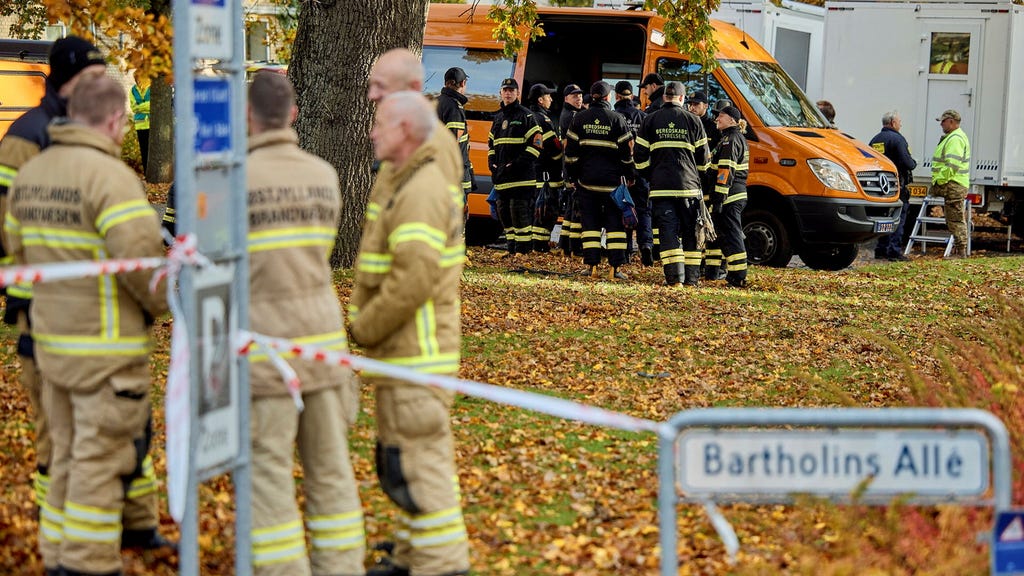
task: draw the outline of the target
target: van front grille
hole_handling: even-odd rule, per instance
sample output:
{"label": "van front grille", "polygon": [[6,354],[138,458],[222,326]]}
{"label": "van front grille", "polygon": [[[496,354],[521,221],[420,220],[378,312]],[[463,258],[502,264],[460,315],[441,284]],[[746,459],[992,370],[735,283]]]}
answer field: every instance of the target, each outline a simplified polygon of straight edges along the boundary
{"label": "van front grille", "polygon": [[899,189],[899,182],[895,173],[883,171],[867,171],[857,173],[857,178],[861,187],[867,195],[878,197],[892,197],[898,195]]}

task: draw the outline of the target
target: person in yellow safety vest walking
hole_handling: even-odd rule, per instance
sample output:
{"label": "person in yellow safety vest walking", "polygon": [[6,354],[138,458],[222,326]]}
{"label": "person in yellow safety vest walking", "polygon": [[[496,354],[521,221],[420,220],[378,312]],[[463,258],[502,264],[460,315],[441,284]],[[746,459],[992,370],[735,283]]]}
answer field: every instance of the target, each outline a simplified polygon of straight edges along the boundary
{"label": "person in yellow safety vest walking", "polygon": [[137,135],[140,152],[140,157],[144,175],[146,174],[148,165],[151,90],[150,89],[151,79],[140,71],[136,69],[135,76],[136,83],[130,90],[130,103],[133,116],[132,120]]}
{"label": "person in yellow safety vest walking", "polygon": [[[38,365],[44,384],[43,405],[51,426],[52,449],[51,484],[40,518],[40,547],[47,574],[74,575],[121,575],[122,514],[132,481],[143,474],[149,443],[151,377],[148,362],[151,345],[149,330],[154,318],[167,311],[163,288],[149,291],[151,272],[37,284],[34,288],[32,318]],[[68,100],[70,122],[50,125],[53,145],[22,166],[14,182],[5,227],[17,263],[31,265],[87,260],[157,257],[164,255],[159,222],[136,175],[120,159],[127,100],[123,87],[104,75],[90,75],[80,79]]]}
{"label": "person in yellow safety vest walking", "polygon": [[[304,409],[299,413],[279,374],[265,353],[258,350],[250,357],[252,405],[251,415],[253,510],[252,544],[254,573],[260,576],[362,576],[365,542],[363,514],[348,450],[347,428],[355,423],[359,400],[358,381],[349,368],[288,359],[300,379]],[[249,89],[249,155],[247,166],[249,203],[250,317],[253,331],[333,350],[348,350],[342,313],[333,285],[329,258],[334,246],[341,205],[338,175],[331,164],[301,150],[291,125],[297,114],[294,90],[286,75],[266,71],[257,73]],[[293,459],[296,442],[304,473],[306,520],[313,552],[307,555],[305,532],[296,502]],[[279,190],[292,190],[293,194],[279,194]]]}
{"label": "person in yellow safety vest walking", "polygon": [[[397,366],[432,374],[457,375],[460,361],[460,320],[459,287],[464,257],[462,234],[462,195],[458,179],[446,174],[430,134],[437,129],[428,101],[418,92],[403,91],[390,94],[380,102],[371,134],[376,157],[390,167],[380,171],[368,204],[349,309],[352,341],[365,348],[367,356]],[[461,506],[449,412],[455,394],[414,384],[393,377],[366,374],[376,393],[378,441],[376,448],[376,470],[383,490],[401,510],[391,564],[367,572],[374,576],[453,576],[469,573],[468,539]]]}
{"label": "person in yellow safety vest walking", "polygon": [[967,229],[964,206],[969,184],[970,154],[970,145],[967,136],[960,127],[961,117],[957,110],[945,110],[936,120],[940,122],[944,134],[940,139],[932,158],[932,182],[931,195],[944,198],[944,213],[947,226],[954,239],[953,257],[967,257]]}

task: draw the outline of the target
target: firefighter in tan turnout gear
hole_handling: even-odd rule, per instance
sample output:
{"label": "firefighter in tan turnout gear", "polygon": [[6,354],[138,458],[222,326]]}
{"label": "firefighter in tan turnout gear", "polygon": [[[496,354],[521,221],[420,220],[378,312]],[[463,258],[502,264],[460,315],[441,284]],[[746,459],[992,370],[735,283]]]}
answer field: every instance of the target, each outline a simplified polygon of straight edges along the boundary
{"label": "firefighter in tan turnout gear", "polygon": [[[439,160],[445,152],[437,150],[431,137],[435,122],[428,103],[420,94],[409,91],[390,94],[379,104],[371,136],[377,158],[389,167],[381,170],[368,204],[350,304],[351,336],[371,358],[424,373],[456,375],[460,360],[460,325],[459,282],[465,256],[461,232],[462,196],[458,178],[444,172]],[[401,509],[391,565],[370,571],[374,575],[452,576],[469,573],[468,540],[461,507],[449,413],[454,394],[389,377],[366,375],[376,392],[378,440],[376,451],[377,473],[384,491]]]}
{"label": "firefighter in tan turnout gear", "polygon": [[[265,354],[256,349],[250,358],[252,401],[251,413],[253,510],[252,555],[255,575],[287,575],[360,576],[364,573],[365,537],[362,511],[347,445],[347,430],[356,420],[359,396],[355,375],[346,367],[289,359],[301,382],[304,410],[299,413],[282,379]],[[250,256],[250,316],[253,331],[331,350],[348,350],[342,314],[333,285],[329,260],[340,215],[341,197],[336,170],[326,162],[299,149],[296,133],[290,128],[297,112],[293,88],[286,76],[271,72],[258,73],[249,89],[249,156],[247,166],[249,209],[248,251]],[[303,467],[306,522],[313,550],[307,555],[305,531],[296,502],[292,460],[296,443]]]}
{"label": "firefighter in tan turnout gear", "polygon": [[[40,516],[40,547],[45,567],[50,574],[121,574],[122,515],[126,491],[134,479],[142,475],[149,442],[147,431],[150,416],[149,325],[166,310],[163,290],[149,292],[150,272],[137,273],[36,284],[32,315],[37,360],[44,384],[43,405],[51,425],[52,450],[51,485]],[[71,122],[50,126],[51,146],[21,167],[12,188],[5,228],[16,262],[29,265],[110,258],[161,257],[164,253],[158,221],[135,174],[119,158],[126,120],[126,91],[113,80],[101,75],[81,78],[71,95],[68,108]]]}

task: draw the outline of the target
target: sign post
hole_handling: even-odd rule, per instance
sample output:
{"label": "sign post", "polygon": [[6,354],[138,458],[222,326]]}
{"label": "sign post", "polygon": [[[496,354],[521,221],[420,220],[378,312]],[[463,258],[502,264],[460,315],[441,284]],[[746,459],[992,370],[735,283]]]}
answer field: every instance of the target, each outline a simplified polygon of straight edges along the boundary
{"label": "sign post", "polygon": [[[797,494],[819,495],[839,501],[848,501],[856,491],[859,503],[886,504],[899,495],[906,496],[909,503],[930,504],[945,502],[994,507],[997,511],[1009,508],[1011,500],[1011,464],[1008,433],[1000,420],[986,411],[970,409],[842,409],[741,409],[694,409],[678,413],[659,429],[659,517],[662,576],[676,575],[678,571],[676,510],[679,500],[712,506],[718,502],[790,503]],[[998,536],[1004,536],[1007,557],[1016,552],[1024,561],[1024,522],[1019,515],[1021,543],[1007,541],[1017,534],[1010,518]],[[735,545],[735,537],[724,518],[711,518],[720,534],[725,530]]]}
{"label": "sign post", "polygon": [[184,501],[180,521],[179,571],[183,576],[199,575],[198,483],[216,475],[230,471],[235,489],[236,523],[236,574],[251,574],[251,501],[248,364],[235,350],[238,331],[248,327],[247,195],[245,181],[246,141],[243,16],[242,0],[173,0],[175,101],[175,207],[178,232],[196,235],[199,251],[216,264],[202,269],[183,268],[180,280],[181,320],[187,328],[190,371],[187,391],[168,390],[168,398],[188,398],[187,418],[175,419],[175,427],[167,426],[168,445],[187,446],[187,469],[168,471],[169,493],[184,494]]}

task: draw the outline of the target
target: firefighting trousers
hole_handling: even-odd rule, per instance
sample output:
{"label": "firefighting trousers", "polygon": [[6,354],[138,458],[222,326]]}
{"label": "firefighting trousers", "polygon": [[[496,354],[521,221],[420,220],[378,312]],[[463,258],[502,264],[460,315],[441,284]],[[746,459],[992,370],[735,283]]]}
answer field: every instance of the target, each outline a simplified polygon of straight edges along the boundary
{"label": "firefighting trousers", "polygon": [[653,220],[659,232],[659,253],[667,284],[673,284],[679,282],[685,270],[687,277],[695,277],[699,272],[702,254],[697,248],[696,235],[696,224],[699,205],[698,200],[694,198],[668,197],[652,198]]}
{"label": "firefighting trousers", "polygon": [[389,379],[379,379],[375,381],[378,437],[376,460],[377,473],[384,491],[400,509],[393,560],[396,565],[410,570],[411,576],[435,576],[469,569],[468,540],[460,502],[460,494],[454,458],[454,444],[448,416],[454,394]]}
{"label": "firefighting trousers", "polygon": [[606,237],[605,246],[609,264],[616,268],[626,263],[626,231],[623,221],[622,214],[608,192],[591,191],[580,186],[577,192],[579,199],[582,225],[583,259],[585,265],[593,266],[600,264],[602,251],[601,242],[601,229],[605,230]]}
{"label": "firefighting trousers", "polygon": [[34,359],[30,357],[18,355],[21,366],[19,380],[29,399],[32,412],[35,435],[35,445],[36,471],[34,481],[34,488],[37,506],[43,506],[50,483],[49,469],[51,450],[51,441],[47,418],[42,403],[42,389],[43,383]]}
{"label": "firefighting trousers", "polygon": [[575,189],[563,188],[562,193],[562,226],[559,238],[559,245],[565,256],[573,255],[578,256],[582,255],[582,224],[580,219],[579,196]]}
{"label": "firefighting trousers", "polygon": [[[147,454],[150,413],[150,377],[148,363],[141,363],[112,375],[96,389],[84,392],[47,383],[43,384],[43,407],[50,424],[52,446],[50,470],[51,484],[40,513],[40,549],[44,564],[49,569],[60,567],[86,573],[108,573],[121,571],[120,541],[123,526],[139,529],[156,528],[156,480]],[[131,506],[125,504],[129,494],[134,497]]]}
{"label": "firefighting trousers", "polygon": [[747,277],[747,257],[742,227],[742,214],[746,204],[746,200],[740,200],[722,205],[721,212],[715,215],[715,224],[718,241],[722,251],[726,267],[726,278],[736,281],[743,280]]}
{"label": "firefighting trousers", "polygon": [[509,254],[526,254],[532,250],[533,242],[532,227],[534,210],[532,197],[522,198],[514,195],[500,194],[497,204],[499,217],[505,233]]}
{"label": "firefighting trousers", "polygon": [[[652,222],[651,208],[649,196],[649,187],[646,183],[642,185],[638,184],[629,189],[630,193],[635,205],[635,209],[638,218],[638,222],[635,232],[635,240],[637,248],[649,247],[653,247],[654,242]],[[627,238],[631,235],[633,231],[627,231]]]}
{"label": "firefighting trousers", "polygon": [[534,217],[532,229],[533,250],[540,252],[548,252],[550,249],[551,235],[558,218],[558,204],[561,191],[559,187],[552,187],[547,183],[539,181],[534,202]]}
{"label": "firefighting trousers", "polygon": [[[254,574],[262,576],[340,576],[362,575],[366,541],[363,514],[348,450],[348,429],[355,419],[357,398],[338,387],[303,394],[304,411],[298,412],[290,396],[257,397],[252,400],[251,408],[253,514],[252,555]],[[303,469],[306,519],[305,528],[296,501],[296,484],[293,474],[293,457],[296,444]],[[308,528],[312,550],[307,554],[306,535]]]}

